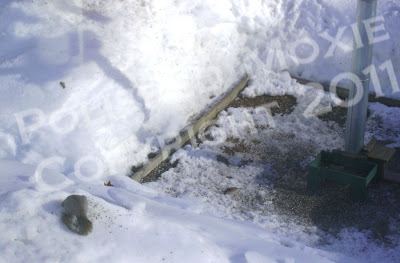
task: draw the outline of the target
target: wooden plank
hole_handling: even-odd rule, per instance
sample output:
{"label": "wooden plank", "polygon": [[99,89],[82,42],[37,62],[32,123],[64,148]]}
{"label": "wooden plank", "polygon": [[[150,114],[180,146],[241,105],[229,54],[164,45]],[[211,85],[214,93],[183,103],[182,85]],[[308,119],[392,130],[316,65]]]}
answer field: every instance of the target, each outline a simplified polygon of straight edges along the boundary
{"label": "wooden plank", "polygon": [[193,125],[185,129],[174,139],[172,143],[168,145],[155,157],[151,160],[143,167],[138,171],[131,176],[132,179],[141,182],[143,178],[150,174],[153,169],[154,169],[170,156],[172,153],[180,148],[184,145],[200,131],[200,129],[205,128],[210,121],[216,117],[218,113],[226,108],[238,95],[246,86],[249,80],[249,76],[247,75],[241,79],[241,81],[225,94],[221,100],[213,106],[199,118],[195,121]]}
{"label": "wooden plank", "polygon": [[385,180],[397,183],[400,183],[400,148],[397,148],[397,150],[395,154],[393,156],[388,164],[385,168],[384,174],[384,178]]}
{"label": "wooden plank", "polygon": [[378,142],[368,154],[368,157],[374,159],[378,160],[382,160],[385,164],[388,163],[396,151],[395,149],[387,147],[385,147],[385,145],[379,143]]}
{"label": "wooden plank", "polygon": [[377,142],[377,140],[374,136],[370,141],[364,148],[364,150],[368,153],[374,148]]}
{"label": "wooden plank", "polygon": [[[378,102],[385,105],[389,107],[400,107],[400,101],[395,99],[384,97],[378,97],[377,98],[375,94],[369,94],[368,99],[369,102]],[[336,90],[337,96],[343,100],[347,98],[349,93],[348,89],[341,87],[337,87]],[[301,84],[304,85],[312,83],[317,83],[312,81],[297,77],[291,75],[291,77]],[[334,88],[327,84],[322,83],[318,83],[322,86],[325,91],[330,92],[335,89]]]}

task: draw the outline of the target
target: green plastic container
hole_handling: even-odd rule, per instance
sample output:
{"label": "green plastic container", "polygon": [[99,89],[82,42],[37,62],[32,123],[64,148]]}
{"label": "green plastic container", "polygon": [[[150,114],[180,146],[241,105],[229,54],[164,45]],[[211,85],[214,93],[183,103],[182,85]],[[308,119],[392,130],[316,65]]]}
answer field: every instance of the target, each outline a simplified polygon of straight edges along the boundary
{"label": "green plastic container", "polygon": [[364,160],[355,159],[338,153],[333,153],[326,151],[322,151],[318,156],[311,164],[308,175],[307,188],[312,191],[316,191],[325,180],[330,180],[351,185],[351,197],[355,200],[364,200],[366,195],[366,189],[368,185],[377,173],[378,165],[375,163]]}

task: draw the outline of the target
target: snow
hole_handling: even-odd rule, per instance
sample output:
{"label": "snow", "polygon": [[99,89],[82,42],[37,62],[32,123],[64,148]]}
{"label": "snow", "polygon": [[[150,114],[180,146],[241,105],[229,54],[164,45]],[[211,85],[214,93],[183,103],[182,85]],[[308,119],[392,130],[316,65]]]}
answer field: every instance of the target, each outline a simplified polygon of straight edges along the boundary
{"label": "snow", "polygon": [[[379,103],[372,103],[369,107],[371,112],[374,123],[371,123],[370,133],[376,138],[382,140],[387,140],[391,142],[388,146],[393,148],[396,147],[400,147],[400,130],[397,128],[400,127],[400,120],[398,117],[400,113],[400,108],[391,108],[386,106]],[[379,128],[371,128],[374,126]]]}
{"label": "snow", "polygon": [[[264,229],[249,224],[203,216],[192,211],[195,205],[187,201],[168,198],[133,181],[127,177],[118,176],[106,178],[113,182],[114,187],[106,187],[101,184],[75,184],[58,191],[36,191],[29,184],[27,174],[34,173],[35,167],[27,165],[21,166],[18,162],[1,160],[2,183],[0,212],[2,220],[0,227],[2,234],[0,245],[2,252],[1,262],[128,262],[185,262],[189,260],[193,262],[249,262],[318,262],[355,262],[343,256],[309,248],[301,244],[277,236]],[[62,211],[61,202],[69,193],[85,194],[89,196],[89,216],[94,222],[94,231],[86,238],[67,231],[66,227],[59,222]],[[14,189],[7,188],[14,184]]]}
{"label": "snow", "polygon": [[[323,110],[332,103],[332,98],[317,90],[297,84],[288,73],[317,81],[328,81],[338,74],[350,70],[349,52],[337,46],[329,58],[323,58],[331,46],[324,32],[333,37],[345,26],[342,40],[351,46],[352,37],[351,30],[355,12],[354,0],[318,1],[304,0],[277,1],[211,0],[183,1],[126,0],[109,2],[104,0],[40,1],[21,1],[5,0],[0,3],[0,193],[1,262],[161,262],[358,262],[342,254],[344,249],[330,249],[342,253],[328,252],[306,246],[309,236],[295,235],[296,227],[285,229],[274,215],[265,219],[278,228],[275,233],[251,218],[256,215],[243,215],[219,208],[232,205],[226,197],[209,205],[216,198],[203,188],[207,200],[173,198],[132,181],[126,176],[131,165],[138,165],[148,160],[147,155],[172,138],[196,115],[246,73],[252,77],[252,83],[245,92],[245,96],[293,94],[300,100],[293,114]],[[393,0],[379,3],[378,12],[384,19],[384,28],[391,38],[374,45],[374,61],[382,89],[387,97],[400,98],[394,84],[399,78],[399,5]],[[94,233],[84,238],[70,233],[60,220],[62,200],[72,193],[86,194],[90,202],[89,216],[94,222]],[[220,167],[214,162],[215,156],[205,154],[203,149],[186,149],[177,153],[173,158],[195,162],[199,169],[188,166],[186,174],[199,174],[201,169],[209,171],[205,181],[216,180],[215,174],[222,170],[234,174],[238,184],[246,184],[262,167],[263,159],[255,166],[244,169]],[[271,121],[266,117],[266,108],[229,110],[220,115],[221,128],[212,130],[213,136],[223,142],[228,137],[250,132],[255,125]],[[274,117],[274,124],[285,135],[294,127],[315,136],[297,137],[300,141],[311,138],[323,148],[343,143],[340,136],[319,125],[315,117],[294,118]],[[378,104],[372,104],[371,111],[383,125],[381,131],[370,131],[368,135],[391,140],[393,146],[399,146],[398,111]],[[321,51],[306,64],[296,64],[296,59],[304,62],[312,50],[295,41],[314,40]],[[271,198],[274,193],[272,188],[253,194]],[[174,181],[185,189],[191,176]],[[244,127],[230,131],[228,122]],[[110,180],[115,187],[106,187],[103,183]],[[254,122],[249,122],[249,116],[255,116]],[[384,135],[389,127],[393,131]],[[293,50],[293,43],[300,44]],[[392,64],[394,73],[389,75]],[[236,176],[242,173],[249,177]]]}

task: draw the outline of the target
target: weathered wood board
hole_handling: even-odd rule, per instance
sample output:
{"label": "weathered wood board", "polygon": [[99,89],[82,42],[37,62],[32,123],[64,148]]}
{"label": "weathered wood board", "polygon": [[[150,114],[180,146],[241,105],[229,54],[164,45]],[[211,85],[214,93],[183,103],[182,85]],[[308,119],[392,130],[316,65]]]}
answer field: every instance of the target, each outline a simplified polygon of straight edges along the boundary
{"label": "weathered wood board", "polygon": [[214,105],[190,126],[182,131],[173,141],[173,142],[165,147],[157,156],[152,159],[139,170],[132,175],[131,178],[139,182],[149,174],[154,169],[171,155],[175,151],[180,148],[184,145],[192,138],[202,129],[206,128],[208,123],[217,116],[217,114],[226,108],[238,95],[246,86],[249,80],[249,76],[246,76],[242,78],[240,82],[227,92],[219,102]]}

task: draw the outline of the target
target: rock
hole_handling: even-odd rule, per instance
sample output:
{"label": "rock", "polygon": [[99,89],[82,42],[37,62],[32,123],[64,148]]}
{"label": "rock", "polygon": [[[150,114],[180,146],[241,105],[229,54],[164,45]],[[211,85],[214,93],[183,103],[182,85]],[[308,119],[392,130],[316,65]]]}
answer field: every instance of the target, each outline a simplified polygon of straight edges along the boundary
{"label": "rock", "polygon": [[224,195],[231,195],[235,193],[242,188],[234,187],[230,187],[228,188],[224,191]]}

